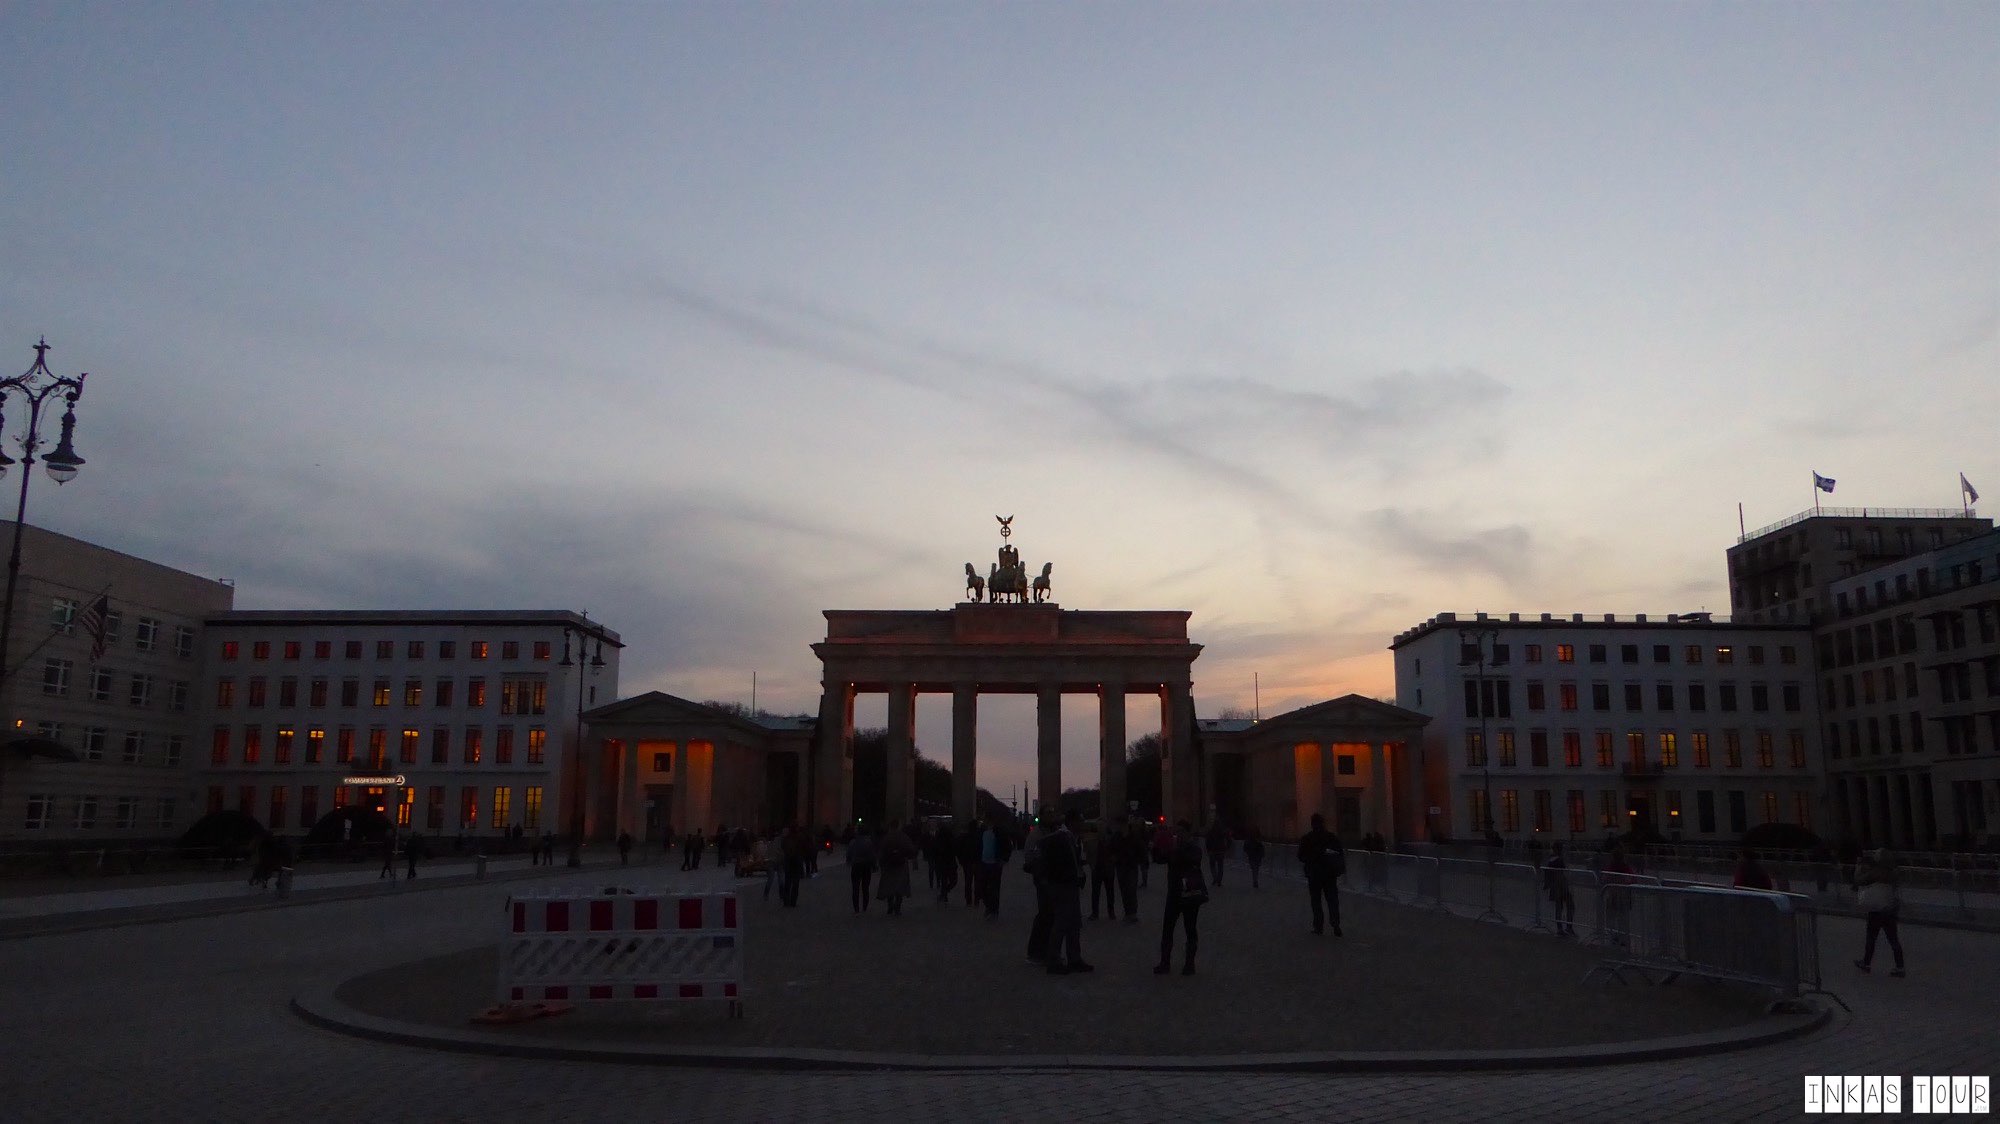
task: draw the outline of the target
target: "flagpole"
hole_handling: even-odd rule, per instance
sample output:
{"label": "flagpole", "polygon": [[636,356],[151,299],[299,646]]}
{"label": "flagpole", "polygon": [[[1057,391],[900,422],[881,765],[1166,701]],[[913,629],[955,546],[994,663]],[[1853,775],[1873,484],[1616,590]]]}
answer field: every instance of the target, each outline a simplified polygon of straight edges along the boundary
{"label": "flagpole", "polygon": [[1740,538],[1747,538],[1747,528],[1744,518],[1744,507],[1741,501],[1738,505],[1739,521],[1739,534]]}
{"label": "flagpole", "polygon": [[1821,511],[1820,500],[1820,489],[1817,475],[1815,470],[1813,483],[1814,503],[1815,516],[1819,515]]}

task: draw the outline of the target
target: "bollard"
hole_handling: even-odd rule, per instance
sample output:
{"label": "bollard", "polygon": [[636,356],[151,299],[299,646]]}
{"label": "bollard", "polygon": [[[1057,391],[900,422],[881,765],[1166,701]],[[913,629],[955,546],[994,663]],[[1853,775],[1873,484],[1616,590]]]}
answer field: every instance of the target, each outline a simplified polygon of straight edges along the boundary
{"label": "bollard", "polygon": [[488,859],[484,854],[480,854],[475,857],[475,877],[479,880],[485,880],[487,877]]}
{"label": "bollard", "polygon": [[276,896],[281,899],[289,898],[291,892],[293,879],[294,869],[288,866],[278,868],[277,877]]}

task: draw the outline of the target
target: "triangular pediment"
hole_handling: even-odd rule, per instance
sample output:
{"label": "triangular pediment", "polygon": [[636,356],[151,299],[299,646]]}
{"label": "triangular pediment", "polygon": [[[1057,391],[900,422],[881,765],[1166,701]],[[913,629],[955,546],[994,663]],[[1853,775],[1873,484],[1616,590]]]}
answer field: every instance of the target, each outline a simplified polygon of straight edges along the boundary
{"label": "triangular pediment", "polygon": [[582,719],[594,726],[626,724],[665,724],[687,722],[718,724],[756,730],[762,729],[737,716],[704,704],[660,691],[652,691],[618,700],[585,712]]}
{"label": "triangular pediment", "polygon": [[1350,694],[1277,715],[1258,724],[1259,731],[1287,726],[1352,726],[1397,729],[1415,732],[1431,722],[1429,716],[1361,695]]}

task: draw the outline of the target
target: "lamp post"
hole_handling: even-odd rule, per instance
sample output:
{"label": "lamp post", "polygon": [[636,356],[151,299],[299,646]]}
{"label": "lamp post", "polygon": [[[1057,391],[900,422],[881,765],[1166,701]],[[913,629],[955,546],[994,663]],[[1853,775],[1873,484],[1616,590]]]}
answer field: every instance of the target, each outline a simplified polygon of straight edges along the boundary
{"label": "lamp post", "polygon": [[[583,657],[592,635],[585,612],[583,625],[565,625],[563,629],[564,651],[558,667],[578,667],[574,738],[572,744],[572,815],[567,865],[572,868],[581,866],[581,851],[584,822],[583,714],[587,680],[604,666],[601,634],[596,635],[595,654],[587,660]],[[576,659],[571,659],[571,638],[576,640]]]}
{"label": "lamp post", "polygon": [[[21,482],[3,606],[0,610],[0,689],[5,687],[8,670],[6,666],[21,558],[23,531],[28,489],[41,440],[39,429],[44,405],[59,393],[66,402],[58,445],[42,459],[48,475],[59,485],[73,479],[85,461],[73,451],[74,410],[88,373],[71,378],[54,375],[45,363],[48,346],[44,338],[35,345],[36,361],[23,375],[0,381],[0,411],[18,394],[28,406],[28,423],[20,439]],[[0,475],[17,462],[0,447]],[[4,417],[0,417],[0,441],[4,441]]]}

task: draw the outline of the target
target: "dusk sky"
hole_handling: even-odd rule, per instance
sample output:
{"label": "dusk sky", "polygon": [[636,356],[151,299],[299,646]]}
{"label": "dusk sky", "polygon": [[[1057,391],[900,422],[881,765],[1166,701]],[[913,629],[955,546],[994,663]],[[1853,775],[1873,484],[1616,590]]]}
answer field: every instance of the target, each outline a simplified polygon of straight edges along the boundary
{"label": "dusk sky", "polygon": [[[1727,612],[1724,560],[1742,502],[1751,529],[1810,507],[1812,470],[1838,479],[1838,505],[1958,507],[1957,473],[2000,497],[2000,6],[1989,3],[1604,4],[10,4],[0,14],[8,63],[0,72],[1,353],[18,374],[45,333],[58,372],[90,371],[76,442],[89,464],[71,485],[35,484],[30,521],[238,585],[239,608],[584,608],[628,639],[621,689],[747,700],[753,669],[766,709],[815,710],[822,608],[945,608],[994,557],[999,513],[1066,609],[1191,609],[1199,713],[1250,704],[1255,673],[1266,714],[1347,692],[1391,693],[1390,637],[1437,612]],[[983,699],[981,783],[998,792],[1032,777],[1031,700]],[[1067,704],[1066,783],[1094,783],[1095,704]],[[918,735],[927,754],[949,759],[949,699],[923,700]]]}

